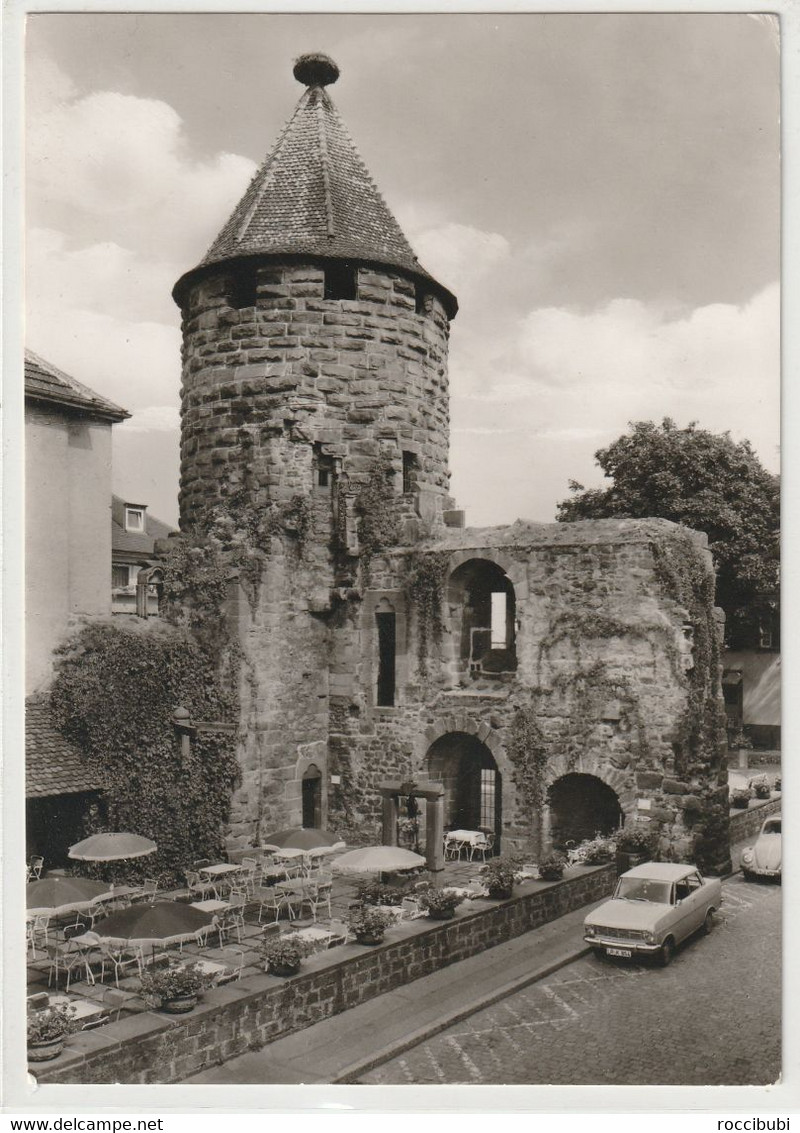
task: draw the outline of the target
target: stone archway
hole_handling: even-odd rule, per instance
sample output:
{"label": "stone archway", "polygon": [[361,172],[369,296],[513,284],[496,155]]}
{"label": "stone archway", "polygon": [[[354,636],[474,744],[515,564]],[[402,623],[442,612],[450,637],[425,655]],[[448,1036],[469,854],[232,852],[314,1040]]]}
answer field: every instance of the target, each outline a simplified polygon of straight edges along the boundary
{"label": "stone archway", "polygon": [[548,789],[547,797],[550,817],[550,838],[555,849],[563,850],[593,837],[598,834],[605,836],[613,834],[624,823],[624,814],[617,794],[612,787],[594,775],[571,772],[555,780]]}
{"label": "stone archway", "polygon": [[444,786],[444,829],[454,828],[476,830],[482,829],[494,835],[498,845],[502,831],[502,778],[497,764],[488,746],[474,735],[457,730],[440,736],[430,747],[427,754],[427,770],[431,779],[441,781]]}
{"label": "stone archway", "polygon": [[[563,756],[553,759],[548,766],[545,786],[547,802],[542,813],[541,843],[545,848],[549,847],[555,838],[560,838],[558,816],[553,815],[550,800],[552,791],[556,783],[573,775],[577,780],[590,780],[589,784],[584,783],[583,787],[593,786],[592,790],[586,790],[587,801],[584,805],[584,813],[590,816],[594,812],[606,825],[612,813],[618,825],[636,814],[638,796],[633,775],[609,763],[593,753],[584,753],[576,759]],[[619,809],[619,816],[614,805],[614,798]],[[596,831],[592,830],[586,837],[592,837]],[[596,805],[594,809],[590,804],[593,798]]]}

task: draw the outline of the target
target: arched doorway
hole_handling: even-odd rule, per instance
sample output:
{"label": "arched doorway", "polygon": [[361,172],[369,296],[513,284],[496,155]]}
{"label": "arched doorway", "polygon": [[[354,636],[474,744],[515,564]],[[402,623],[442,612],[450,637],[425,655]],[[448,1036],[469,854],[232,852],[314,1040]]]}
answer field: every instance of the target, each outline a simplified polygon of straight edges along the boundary
{"label": "arched doorway", "polygon": [[500,772],[489,748],[474,736],[461,732],[453,732],[440,737],[429,749],[427,759],[430,778],[443,781],[445,791],[444,800],[444,829],[457,829],[484,830],[495,835],[498,848],[502,829],[502,785]]}
{"label": "arched doorway", "polygon": [[577,844],[598,834],[610,835],[624,823],[624,815],[616,792],[599,778],[591,774],[569,773],[557,779],[548,789],[548,800],[550,811],[550,829],[553,846],[557,849],[563,849],[569,844]]}
{"label": "arched doorway", "polygon": [[321,806],[322,802],[322,785],[321,772],[315,764],[311,764],[303,774],[302,785],[302,827],[307,828],[320,828],[322,824]]}
{"label": "arched doorway", "polygon": [[501,567],[491,560],[471,559],[463,563],[451,574],[448,584],[448,601],[457,635],[457,661],[459,669],[473,678],[485,675],[497,675],[517,670],[515,638],[516,630],[516,605],[513,585]]}

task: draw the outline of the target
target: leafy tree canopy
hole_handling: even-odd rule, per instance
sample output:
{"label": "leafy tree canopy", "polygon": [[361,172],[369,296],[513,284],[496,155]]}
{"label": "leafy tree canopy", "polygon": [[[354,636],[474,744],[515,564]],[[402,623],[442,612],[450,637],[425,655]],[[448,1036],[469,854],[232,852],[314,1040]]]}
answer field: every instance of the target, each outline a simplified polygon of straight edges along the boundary
{"label": "leafy tree canopy", "polygon": [[769,619],[777,633],[780,502],[779,478],[764,469],[748,441],[734,442],[728,433],[715,434],[697,427],[696,421],[681,429],[668,417],[659,426],[653,422],[631,422],[629,432],[594,454],[597,462],[612,483],[605,489],[587,489],[581,484],[570,480],[571,497],[558,504],[558,520],[563,522],[584,519],[661,517],[707,533],[717,572],[717,602],[726,612],[726,640],[730,648],[758,645],[759,625]]}

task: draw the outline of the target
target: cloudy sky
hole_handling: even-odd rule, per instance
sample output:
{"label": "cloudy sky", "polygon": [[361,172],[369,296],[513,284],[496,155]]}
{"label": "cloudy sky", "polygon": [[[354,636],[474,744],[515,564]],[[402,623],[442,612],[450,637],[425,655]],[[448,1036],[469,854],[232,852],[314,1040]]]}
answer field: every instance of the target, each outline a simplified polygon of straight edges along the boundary
{"label": "cloudy sky", "polygon": [[131,421],[114,429],[114,488],[170,522],[177,520],[179,317],[169,293],[175,280],[202,257],[303,93],[291,74],[292,59],[308,50],[324,50],[339,63],[342,78],[330,91],[379,186],[426,268],[456,293],[461,301],[450,344],[452,490],[472,525],[551,519],[570,478],[599,484],[592,453],[624,431],[629,420],[672,418],[750,439],[767,468],[778,471],[779,337],[779,57],[770,19],[743,15],[182,15],[32,14],[27,29],[28,346],[132,412]]}

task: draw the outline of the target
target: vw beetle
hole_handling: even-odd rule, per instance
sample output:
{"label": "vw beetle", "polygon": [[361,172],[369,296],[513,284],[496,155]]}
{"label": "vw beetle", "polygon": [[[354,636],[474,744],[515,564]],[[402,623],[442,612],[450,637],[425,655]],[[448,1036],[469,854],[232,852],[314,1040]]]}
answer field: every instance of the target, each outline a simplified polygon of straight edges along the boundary
{"label": "vw beetle", "polygon": [[775,879],[781,879],[782,853],[781,814],[768,816],[763,823],[755,844],[743,849],[740,862],[743,876],[749,880],[755,877],[763,877]]}

